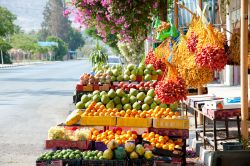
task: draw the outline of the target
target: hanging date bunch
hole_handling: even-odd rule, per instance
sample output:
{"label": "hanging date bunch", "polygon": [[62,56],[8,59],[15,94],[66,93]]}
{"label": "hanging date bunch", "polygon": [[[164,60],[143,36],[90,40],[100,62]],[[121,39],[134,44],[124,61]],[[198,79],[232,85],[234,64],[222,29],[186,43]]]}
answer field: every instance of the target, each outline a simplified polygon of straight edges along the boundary
{"label": "hanging date bunch", "polygon": [[151,48],[146,56],[144,63],[147,65],[148,64],[153,64],[153,65],[156,70],[160,69],[164,72],[166,69],[165,58],[157,58],[154,53],[153,48]]}
{"label": "hanging date bunch", "polygon": [[220,70],[224,69],[224,68],[227,63],[228,56],[225,50],[225,45],[226,41],[225,34],[213,28],[211,24],[207,25],[205,25],[199,17],[194,17],[192,21],[186,36],[187,38],[187,46],[189,51],[195,54],[195,61],[198,67],[204,68],[208,69],[212,71],[217,70],[221,71]]}
{"label": "hanging date bunch", "polygon": [[156,92],[157,97],[162,103],[169,104],[173,103],[177,101],[185,100],[187,95],[187,91],[186,87],[185,82],[181,77],[177,76],[177,72],[175,68],[169,64],[167,64],[168,68],[168,71],[166,79],[162,79],[164,80],[158,82],[155,89],[155,94]]}
{"label": "hanging date bunch", "polygon": [[198,37],[196,33],[195,32],[191,32],[191,34],[187,40],[187,46],[190,52],[194,53],[196,50],[197,45],[198,41]]}
{"label": "hanging date bunch", "polygon": [[222,48],[215,46],[209,45],[205,45],[207,46],[202,47],[200,51],[196,53],[195,60],[198,66],[210,69],[211,71],[216,70],[223,70],[225,66],[227,63],[227,56],[224,48]]}
{"label": "hanging date bunch", "polygon": [[147,65],[148,64],[152,64],[156,61],[156,57],[155,57],[153,48],[151,48],[146,56],[144,63]]}

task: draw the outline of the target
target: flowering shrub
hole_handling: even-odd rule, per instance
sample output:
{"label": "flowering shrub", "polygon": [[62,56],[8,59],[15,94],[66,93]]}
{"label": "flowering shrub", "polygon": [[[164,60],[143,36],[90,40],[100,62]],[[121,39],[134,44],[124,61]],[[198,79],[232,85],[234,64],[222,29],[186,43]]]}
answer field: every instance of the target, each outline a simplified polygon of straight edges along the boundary
{"label": "flowering shrub", "polygon": [[152,21],[151,19],[153,15],[155,15],[157,11],[158,3],[153,0],[123,0],[125,1],[117,0],[71,0],[71,3],[68,3],[69,8],[65,10],[64,15],[68,15],[72,14],[74,18],[74,21],[83,26],[83,25],[88,27],[93,26],[97,29],[98,34],[102,37],[105,43],[108,34],[120,34],[120,40],[125,42],[129,42],[132,40],[138,40],[142,41],[146,38],[148,28]]}

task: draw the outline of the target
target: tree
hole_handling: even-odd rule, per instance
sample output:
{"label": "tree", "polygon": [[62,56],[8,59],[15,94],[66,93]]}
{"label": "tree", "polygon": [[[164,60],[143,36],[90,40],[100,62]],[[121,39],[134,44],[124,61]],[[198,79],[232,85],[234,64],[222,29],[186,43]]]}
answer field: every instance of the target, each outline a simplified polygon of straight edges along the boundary
{"label": "tree", "polygon": [[42,23],[41,37],[44,41],[48,36],[55,36],[60,38],[65,41],[66,41],[68,37],[68,33],[70,28],[70,23],[67,18],[63,17],[64,5],[62,0],[49,0],[46,5],[43,13],[44,19],[44,20]]}
{"label": "tree", "polygon": [[58,46],[52,46],[52,49],[55,55],[55,60],[63,60],[63,57],[67,54],[68,50],[66,43],[61,39],[59,37],[53,36],[49,36],[47,39],[47,41],[53,42],[57,42],[58,44]]}
{"label": "tree", "polygon": [[84,40],[81,33],[74,29],[75,28],[70,27],[67,40],[65,41],[69,44],[68,45],[69,50],[74,50],[74,51],[78,48],[84,45]]}
{"label": "tree", "polygon": [[[7,37],[15,32],[16,26],[14,24],[15,19],[16,19],[15,15],[14,15],[9,11],[6,8],[0,7],[0,51],[2,50],[3,57],[4,63],[11,63],[10,56],[9,58],[8,50],[11,49],[11,46],[6,40]],[[1,63],[2,63],[2,58],[1,61],[0,59]]]}
{"label": "tree", "polygon": [[15,29],[14,20],[15,22],[16,16],[14,15],[9,11],[7,9],[0,6],[0,28],[1,26],[0,31],[0,37],[5,37],[14,33]]}
{"label": "tree", "polygon": [[82,34],[73,28],[71,27],[71,23],[67,18],[63,16],[64,6],[63,1],[61,0],[49,0],[46,5],[43,13],[44,19],[43,23],[42,24],[42,29],[40,32],[40,40],[45,40],[49,36],[55,36],[61,38],[62,40],[68,44],[69,50],[75,50],[80,47],[83,46],[84,42],[83,37],[82,39]]}

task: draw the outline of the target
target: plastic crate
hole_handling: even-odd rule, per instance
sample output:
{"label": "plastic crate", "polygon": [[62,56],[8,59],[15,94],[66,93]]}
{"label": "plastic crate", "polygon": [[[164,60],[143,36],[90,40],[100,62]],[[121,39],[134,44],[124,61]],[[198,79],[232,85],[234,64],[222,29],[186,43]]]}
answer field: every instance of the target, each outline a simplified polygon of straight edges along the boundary
{"label": "plastic crate", "polygon": [[112,126],[116,125],[116,117],[108,117],[108,116],[104,118],[105,117],[97,116],[82,116],[80,120],[80,124],[82,125],[91,126]]}
{"label": "plastic crate", "polygon": [[82,166],[127,166],[127,161],[125,160],[82,160]]}
{"label": "plastic crate", "polygon": [[222,143],[223,147],[224,152],[225,151],[234,150],[243,150],[243,144],[238,142],[229,142],[227,143]]}
{"label": "plastic crate", "polygon": [[142,127],[146,128],[148,127],[152,127],[152,119],[148,118],[127,118],[119,117],[118,119],[117,117],[117,122],[116,126],[127,127]]}
{"label": "plastic crate", "polygon": [[166,119],[160,118],[162,119],[153,119],[153,127],[156,128],[160,128],[175,129],[189,129],[189,120],[187,119]]}
{"label": "plastic crate", "polygon": [[64,159],[60,160],[52,160],[40,161],[36,161],[36,166],[81,166],[82,164],[82,159]]}
{"label": "plastic crate", "polygon": [[62,149],[69,148],[74,148],[82,150],[87,150],[89,145],[89,143],[86,139],[86,141],[78,141],[62,140],[46,140],[45,143],[45,148],[48,149],[57,149],[64,148]]}
{"label": "plastic crate", "polygon": [[128,166],[153,166],[154,164],[154,160],[139,159],[132,159],[134,160],[128,159]]}

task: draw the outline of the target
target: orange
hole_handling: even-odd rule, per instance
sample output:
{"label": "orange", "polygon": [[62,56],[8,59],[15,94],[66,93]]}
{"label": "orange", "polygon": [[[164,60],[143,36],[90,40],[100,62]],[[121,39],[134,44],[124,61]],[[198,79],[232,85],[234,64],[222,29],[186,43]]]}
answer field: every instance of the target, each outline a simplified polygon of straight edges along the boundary
{"label": "orange", "polygon": [[105,116],[105,113],[104,112],[100,112],[99,115],[100,116]]}
{"label": "orange", "polygon": [[115,141],[120,145],[121,143],[122,145],[122,141],[120,140]]}
{"label": "orange", "polygon": [[94,135],[93,134],[91,139],[94,141],[95,141],[97,137]]}
{"label": "orange", "polygon": [[137,113],[138,115],[143,112],[140,110],[138,110]]}
{"label": "orange", "polygon": [[122,135],[126,134],[126,132],[124,131],[122,131],[121,134]]}
{"label": "orange", "polygon": [[172,109],[168,108],[166,110],[167,113],[171,112],[171,110]]}
{"label": "orange", "polygon": [[88,114],[89,113],[85,112],[81,115],[86,116],[88,116]]}
{"label": "orange", "polygon": [[123,110],[119,112],[121,113],[120,114],[122,117],[125,116],[126,112]]}
{"label": "orange", "polygon": [[111,116],[109,114],[111,113],[107,112],[106,111],[105,116]]}
{"label": "orange", "polygon": [[146,116],[146,118],[150,118],[151,116],[151,115],[147,113]]}
{"label": "orange", "polygon": [[129,108],[126,112],[127,114],[131,114],[132,112],[131,108],[130,110]]}
{"label": "orange", "polygon": [[155,147],[156,145],[156,148],[162,148],[162,145],[160,143],[156,143]]}
{"label": "orange", "polygon": [[124,117],[130,117],[130,115],[126,113]]}
{"label": "orange", "polygon": [[109,131],[108,129],[108,135],[112,135],[113,133],[113,131]]}
{"label": "orange", "polygon": [[128,129],[127,134],[132,135],[132,131],[129,130]]}
{"label": "orange", "polygon": [[116,134],[121,135],[121,130],[117,130],[116,133]]}
{"label": "orange", "polygon": [[136,134],[132,134],[132,138],[135,139],[137,138],[137,135]]}
{"label": "orange", "polygon": [[165,118],[165,115],[161,115],[160,119],[161,118]]}
{"label": "orange", "polygon": [[101,141],[101,137],[97,137],[96,140],[97,141]]}
{"label": "orange", "polygon": [[135,115],[135,118],[140,118],[140,115]]}
{"label": "orange", "polygon": [[115,115],[116,117],[120,117],[121,116],[120,112],[116,112]]}
{"label": "orange", "polygon": [[109,140],[105,140],[107,141],[103,142],[107,145],[109,142]]}
{"label": "orange", "polygon": [[133,115],[137,114],[137,110],[136,109],[132,109],[132,113]]}
{"label": "orange", "polygon": [[107,109],[104,109],[101,111],[106,113],[107,111]]}
{"label": "orange", "polygon": [[169,116],[173,116],[175,114],[172,112],[173,111],[169,112]]}
{"label": "orange", "polygon": [[96,112],[95,111],[94,116],[98,116],[99,114],[100,113]]}
{"label": "orange", "polygon": [[159,134],[155,134],[155,138],[159,138],[161,136]]}
{"label": "orange", "polygon": [[179,112],[175,112],[175,116],[179,116]]}
{"label": "orange", "polygon": [[156,144],[153,142],[151,142],[151,144],[154,148]]}
{"label": "orange", "polygon": [[163,149],[168,150],[168,144],[167,146],[166,144],[162,146]]}
{"label": "orange", "polygon": [[168,136],[164,136],[164,138],[167,142],[169,139],[169,137]]}
{"label": "orange", "polygon": [[104,105],[100,105],[100,107],[99,108],[103,110],[104,108],[105,110],[105,106]]}
{"label": "orange", "polygon": [[114,139],[116,137],[113,135],[109,135],[108,138],[110,140]]}
{"label": "orange", "polygon": [[142,136],[142,138],[146,138],[148,134],[147,133],[143,133]]}
{"label": "orange", "polygon": [[93,116],[93,113],[89,112],[91,113],[88,113],[88,116]]}
{"label": "orange", "polygon": [[102,140],[106,139],[106,135],[101,135],[101,140]]}
{"label": "orange", "polygon": [[131,141],[135,139],[133,137],[129,137],[128,140]]}
{"label": "orange", "polygon": [[140,117],[143,118],[147,117],[146,116],[146,114],[147,113],[144,112],[140,113]]}
{"label": "orange", "polygon": [[94,107],[91,111],[91,113],[97,112],[96,111],[96,109]]}
{"label": "orange", "polygon": [[156,106],[154,110],[154,112],[158,112],[160,110],[160,106]]}
{"label": "orange", "polygon": [[165,142],[165,140],[163,139],[159,139],[158,141],[159,143],[164,144]]}
{"label": "orange", "polygon": [[93,135],[97,136],[99,133],[96,129],[94,132],[93,130]]}
{"label": "orange", "polygon": [[135,115],[131,113],[130,116],[130,117],[134,118],[135,116]]}
{"label": "orange", "polygon": [[100,105],[95,105],[94,108],[98,110],[100,107]]}
{"label": "orange", "polygon": [[168,141],[169,143],[173,143],[173,140],[169,139]]}
{"label": "orange", "polygon": [[115,116],[115,114],[116,113],[112,112],[111,111],[110,116]]}
{"label": "orange", "polygon": [[91,111],[88,107],[84,112],[89,113]]}

